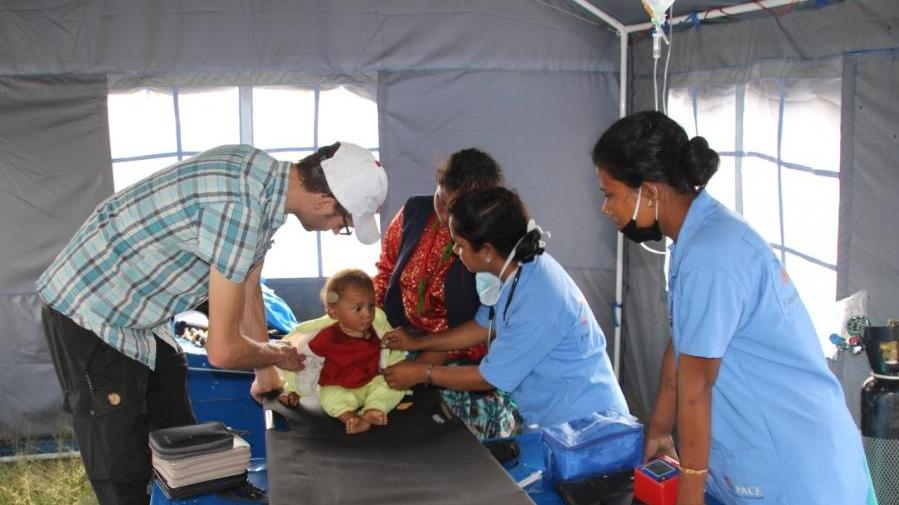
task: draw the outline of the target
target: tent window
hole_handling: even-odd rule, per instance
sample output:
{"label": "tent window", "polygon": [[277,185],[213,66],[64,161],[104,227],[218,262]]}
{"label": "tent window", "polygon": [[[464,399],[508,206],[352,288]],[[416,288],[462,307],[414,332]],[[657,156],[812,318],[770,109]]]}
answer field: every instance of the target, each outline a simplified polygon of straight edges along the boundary
{"label": "tent window", "polygon": [[[329,89],[280,86],[235,86],[210,88],[147,88],[109,93],[108,100],[111,150],[115,190],[119,191],[171,164],[218,145],[248,143],[265,150],[278,159],[296,161],[322,146],[341,140],[353,142],[370,149],[377,159],[379,146],[377,109],[376,104],[341,87]],[[273,245],[266,257],[263,274],[267,278],[325,277],[342,268],[362,266],[372,274],[380,251],[380,244],[363,245],[351,237],[335,236],[328,232],[306,232],[294,216],[290,216],[275,236]]]}
{"label": "tent window", "polygon": [[709,183],[708,190],[714,197],[746,218],[778,254],[797,287],[809,311],[822,342],[826,342],[833,323],[833,306],[836,295],[836,260],[839,196],[840,130],[840,79],[762,79],[742,85],[716,86],[700,86],[672,89],[669,100],[669,114],[687,130],[689,136],[703,135],[722,157],[719,170]]}

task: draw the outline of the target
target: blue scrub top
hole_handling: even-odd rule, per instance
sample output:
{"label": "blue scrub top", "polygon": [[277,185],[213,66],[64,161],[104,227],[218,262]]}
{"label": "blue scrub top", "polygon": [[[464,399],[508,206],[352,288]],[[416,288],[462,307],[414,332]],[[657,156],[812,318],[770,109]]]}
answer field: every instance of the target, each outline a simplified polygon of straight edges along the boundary
{"label": "blue scrub top", "polygon": [[[613,408],[623,413],[629,413],[624,397],[615,377],[606,350],[605,338],[582,293],[565,271],[549,254],[544,254],[521,266],[522,272],[506,314],[505,308],[514,275],[508,278],[496,307],[496,317],[493,324],[496,336],[479,368],[485,380],[496,387],[511,394],[527,424],[546,426],[582,418],[594,412]],[[476,322],[487,329],[489,308],[482,305],[476,316]]]}
{"label": "blue scrub top", "polygon": [[769,246],[743,219],[702,191],[690,206],[676,243],[670,247],[669,298],[675,356],[682,354],[722,360],[712,395],[711,444],[707,490],[725,504],[865,504],[868,487],[860,436],[845,403],[842,388],[828,368],[810,318],[791,279]]}

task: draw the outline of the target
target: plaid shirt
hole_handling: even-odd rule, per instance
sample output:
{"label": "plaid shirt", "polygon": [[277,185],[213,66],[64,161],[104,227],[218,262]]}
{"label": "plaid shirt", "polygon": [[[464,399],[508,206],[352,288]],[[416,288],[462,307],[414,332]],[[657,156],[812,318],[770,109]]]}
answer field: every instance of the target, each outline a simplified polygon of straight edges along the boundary
{"label": "plaid shirt", "polygon": [[109,198],[100,204],[37,282],[36,287],[42,301],[98,335],[113,348],[153,369],[156,355],[155,334],[177,349],[169,321],[175,314],[195,307],[207,299],[210,265],[232,281],[242,283],[253,266],[262,261],[276,230],[285,220],[284,210],[290,163],[278,161],[250,145],[218,147],[171,166]]}

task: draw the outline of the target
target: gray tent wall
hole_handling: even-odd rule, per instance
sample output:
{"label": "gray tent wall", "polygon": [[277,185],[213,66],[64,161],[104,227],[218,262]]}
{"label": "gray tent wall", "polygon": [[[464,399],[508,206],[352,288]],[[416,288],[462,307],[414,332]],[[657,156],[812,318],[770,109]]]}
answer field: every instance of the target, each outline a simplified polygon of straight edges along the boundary
{"label": "gray tent wall", "polygon": [[[590,144],[602,129],[617,117],[617,101],[598,101],[591,90],[604,89],[607,96],[613,93],[618,81],[612,75],[596,73],[554,73],[463,70],[434,72],[398,72],[382,77],[379,107],[386,147],[382,141],[382,157],[386,166],[408,178],[391,187],[386,206],[388,216],[400,207],[408,195],[433,192],[434,167],[459,147],[477,145],[494,154],[505,168],[507,184],[518,190],[535,221],[552,234],[547,247],[579,284],[607,334],[611,335],[611,308],[614,300],[615,252],[615,229],[600,216],[597,184],[589,156]],[[423,115],[422,108],[429,108],[436,113]],[[399,144],[392,139],[408,139]],[[397,191],[397,186],[410,188]]]}
{"label": "gray tent wall", "polygon": [[34,281],[92,209],[113,190],[105,103],[107,89],[134,85],[348,83],[378,96],[381,156],[390,178],[390,194],[384,210],[385,223],[409,195],[432,191],[434,166],[455,149],[476,144],[497,156],[512,186],[517,186],[536,220],[554,233],[548,248],[577,279],[609,335],[614,283],[615,230],[599,215],[600,202],[589,158],[590,142],[618,116],[618,38],[605,28],[542,3],[505,0],[478,3],[429,0],[416,2],[340,0],[208,1],[59,2],[40,0],[0,6],[0,248],[0,350],[5,378],[0,385],[0,437],[54,434],[62,421],[60,393],[42,337]]}
{"label": "gray tent wall", "polygon": [[0,435],[56,432],[60,406],[59,389],[41,330],[39,301],[34,291],[34,281],[93,207],[112,191],[112,177],[109,171],[109,146],[96,143],[96,139],[108,138],[105,99],[106,81],[102,76],[0,77],[0,245],[0,379]]}
{"label": "gray tent wall", "polygon": [[[894,0],[854,0],[817,9],[800,10],[778,17],[765,16],[726,24],[706,25],[676,32],[669,79],[673,88],[703,83],[740,84],[763,77],[811,77],[842,76],[842,136],[840,170],[841,192],[836,297],[841,298],[865,288],[869,292],[868,312],[874,324],[885,324],[887,318],[899,316],[899,266],[895,253],[899,248],[899,236],[895,222],[899,207],[895,196],[899,189],[895,160],[899,159],[899,88],[899,69],[896,59],[899,42],[899,3]],[[625,289],[623,325],[623,383],[638,400],[637,407],[646,411],[652,407],[658,383],[658,365],[670,335],[662,259],[628,244],[625,257]],[[631,111],[653,109],[651,42],[643,39],[632,48]],[[858,422],[860,385],[870,370],[864,357],[842,353],[830,364],[843,385],[851,411]]]}

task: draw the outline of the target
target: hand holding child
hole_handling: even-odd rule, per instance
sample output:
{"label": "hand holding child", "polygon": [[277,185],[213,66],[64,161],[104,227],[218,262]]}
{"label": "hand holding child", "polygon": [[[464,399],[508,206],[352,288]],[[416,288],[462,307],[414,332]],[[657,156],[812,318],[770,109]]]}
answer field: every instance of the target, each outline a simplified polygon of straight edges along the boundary
{"label": "hand holding child", "polygon": [[409,351],[419,350],[416,348],[419,343],[417,338],[411,335],[403,329],[399,328],[385,334],[382,340],[382,345],[389,349],[393,349]]}

